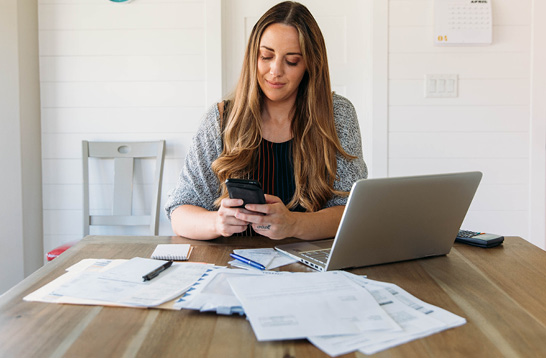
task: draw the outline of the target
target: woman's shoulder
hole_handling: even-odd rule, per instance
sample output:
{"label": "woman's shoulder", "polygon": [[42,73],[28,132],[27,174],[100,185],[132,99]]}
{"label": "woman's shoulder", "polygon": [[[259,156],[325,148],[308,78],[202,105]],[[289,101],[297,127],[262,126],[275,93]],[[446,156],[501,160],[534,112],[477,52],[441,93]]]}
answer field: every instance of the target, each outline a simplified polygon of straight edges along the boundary
{"label": "woman's shoulder", "polygon": [[221,151],[222,147],[221,138],[221,128],[219,108],[217,103],[215,103],[209,107],[202,118],[197,131],[193,137],[193,145],[200,150],[209,150],[213,148],[217,151]]}
{"label": "woman's shoulder", "polygon": [[218,102],[220,103],[215,103],[211,105],[208,107],[206,112],[205,113],[205,119],[208,120],[216,121],[220,118],[221,114],[221,110],[223,110],[223,102]]}
{"label": "woman's shoulder", "polygon": [[350,100],[334,92],[332,92],[333,100],[333,104],[334,114],[351,114],[356,111],[355,110],[353,105],[350,101]]}
{"label": "woman's shoulder", "polygon": [[214,133],[220,133],[220,119],[221,117],[220,112],[220,103],[214,103],[208,107],[204,115],[201,120],[199,132]]}
{"label": "woman's shoulder", "polygon": [[358,122],[356,111],[352,103],[346,98],[338,94],[333,93],[333,105],[334,119],[338,132],[344,130],[353,130],[353,128]]}

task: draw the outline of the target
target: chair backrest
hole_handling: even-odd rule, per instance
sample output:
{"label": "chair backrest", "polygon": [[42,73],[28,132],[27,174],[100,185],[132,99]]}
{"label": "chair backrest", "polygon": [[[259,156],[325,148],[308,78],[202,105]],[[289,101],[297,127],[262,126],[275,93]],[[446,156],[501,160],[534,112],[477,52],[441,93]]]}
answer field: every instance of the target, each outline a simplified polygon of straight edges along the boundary
{"label": "chair backrest", "polygon": [[[83,220],[84,236],[89,234],[90,225],[104,226],[149,225],[151,235],[157,235],[159,226],[159,212],[164,158],[165,152],[165,140],[149,142],[96,142],[82,141],[83,178]],[[113,203],[111,215],[90,215],[89,188],[89,158],[114,159],[114,174]],[[135,159],[144,159],[146,158],[156,158],[155,167],[152,202],[150,215],[133,215],[133,187],[134,165]]]}

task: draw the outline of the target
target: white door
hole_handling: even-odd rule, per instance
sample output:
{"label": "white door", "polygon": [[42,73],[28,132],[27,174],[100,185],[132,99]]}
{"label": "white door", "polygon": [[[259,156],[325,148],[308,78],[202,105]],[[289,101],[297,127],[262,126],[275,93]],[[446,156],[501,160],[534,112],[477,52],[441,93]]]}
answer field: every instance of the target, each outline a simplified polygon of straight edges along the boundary
{"label": "white door", "polygon": [[[332,89],[337,93],[348,98],[356,108],[359,119],[363,139],[364,159],[371,153],[371,141],[366,139],[368,130],[372,127],[369,119],[370,103],[371,53],[372,15],[372,0],[304,0],[299,2],[306,5],[317,21],[325,38],[331,77]],[[243,57],[247,41],[253,26],[263,13],[280,1],[262,0],[226,0],[222,1],[223,93],[225,95],[231,92],[236,84],[240,73]]]}

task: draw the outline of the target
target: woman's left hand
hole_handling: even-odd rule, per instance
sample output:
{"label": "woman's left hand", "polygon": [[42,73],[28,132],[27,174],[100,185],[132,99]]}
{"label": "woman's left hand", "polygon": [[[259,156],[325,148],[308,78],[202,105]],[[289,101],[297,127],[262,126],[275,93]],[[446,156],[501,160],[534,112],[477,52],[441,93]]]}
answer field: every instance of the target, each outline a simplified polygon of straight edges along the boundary
{"label": "woman's left hand", "polygon": [[266,204],[247,204],[244,209],[257,213],[237,213],[236,218],[250,223],[256,232],[271,239],[278,240],[293,236],[294,228],[297,221],[295,217],[298,213],[291,212],[284,204],[281,199],[275,196],[265,194]]}

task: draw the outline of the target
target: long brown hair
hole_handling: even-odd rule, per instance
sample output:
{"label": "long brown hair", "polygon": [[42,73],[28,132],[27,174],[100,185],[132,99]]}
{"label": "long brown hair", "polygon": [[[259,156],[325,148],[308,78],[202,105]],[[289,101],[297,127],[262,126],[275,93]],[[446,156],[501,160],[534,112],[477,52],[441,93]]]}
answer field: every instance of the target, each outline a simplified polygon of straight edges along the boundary
{"label": "long brown hair", "polygon": [[325,42],[319,27],[312,15],[304,5],[295,2],[287,1],[278,4],[267,11],[253,27],[245,53],[242,69],[229,112],[223,124],[223,152],[213,163],[212,168],[221,183],[221,195],[215,202],[218,207],[221,200],[227,197],[227,192],[224,182],[229,177],[242,178],[247,177],[253,172],[256,161],[256,152],[262,140],[261,127],[261,115],[264,95],[259,86],[257,75],[257,64],[261,37],[267,27],[272,24],[279,23],[292,26],[298,31],[302,57],[306,67],[306,72],[299,86],[291,128],[293,137],[292,146],[293,160],[296,190],[288,207],[293,208],[299,204],[308,211],[318,211],[335,194],[344,196],[348,193],[336,191],[333,187],[337,169],[336,153],[340,153],[343,157],[350,159],[355,158],[346,153],[339,142],[334,122],[333,105]]}

